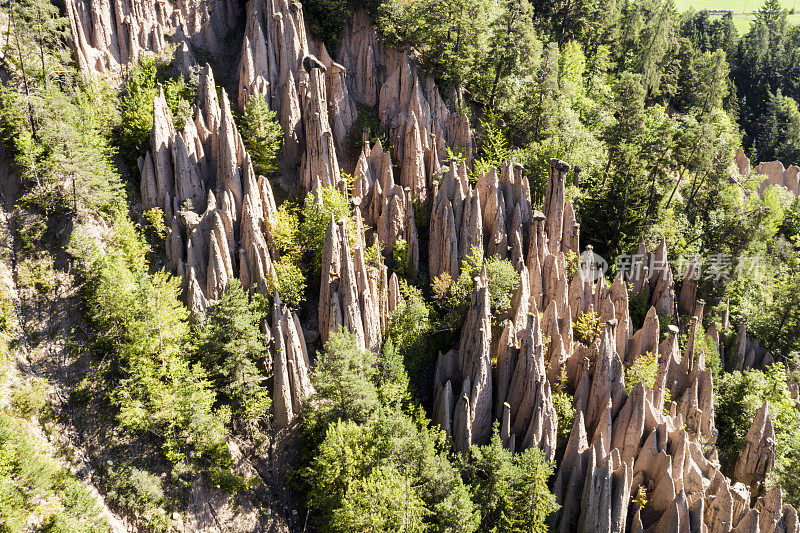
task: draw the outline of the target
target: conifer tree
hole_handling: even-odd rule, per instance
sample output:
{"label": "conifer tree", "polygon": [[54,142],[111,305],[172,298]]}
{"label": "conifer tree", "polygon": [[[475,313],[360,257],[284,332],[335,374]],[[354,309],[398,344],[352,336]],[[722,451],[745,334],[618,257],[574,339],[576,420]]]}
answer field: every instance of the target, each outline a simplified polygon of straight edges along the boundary
{"label": "conifer tree", "polygon": [[219,389],[234,403],[238,412],[248,421],[254,422],[265,417],[271,404],[265,383],[266,349],[263,335],[259,327],[264,315],[243,289],[239,280],[234,278],[228,284],[220,301],[212,307],[207,323],[201,331],[199,353],[206,368]]}

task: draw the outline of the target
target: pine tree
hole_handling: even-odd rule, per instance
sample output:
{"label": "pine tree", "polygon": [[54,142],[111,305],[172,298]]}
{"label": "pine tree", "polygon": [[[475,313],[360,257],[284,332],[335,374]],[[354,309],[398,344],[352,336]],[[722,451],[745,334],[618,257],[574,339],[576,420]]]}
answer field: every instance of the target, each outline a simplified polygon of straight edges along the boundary
{"label": "pine tree", "polygon": [[503,446],[499,434],[499,424],[495,422],[493,435],[489,444],[485,446],[473,446],[471,450],[472,457],[465,469],[465,476],[472,488],[475,502],[482,516],[480,530],[485,531],[528,532],[545,533],[548,529],[546,522],[547,516],[558,508],[554,496],[549,490],[547,484],[548,477],[552,474],[554,466],[546,461],[541,450],[534,447],[517,454],[513,454]]}
{"label": "pine tree", "polygon": [[265,342],[259,326],[265,316],[250,299],[237,279],[233,279],[228,284],[220,301],[212,307],[207,322],[200,333],[199,356],[217,386],[234,404],[238,412],[249,422],[256,422],[266,416],[270,405],[270,401],[265,383],[266,351]]}
{"label": "pine tree", "polygon": [[331,334],[322,354],[318,359],[312,381],[321,403],[318,408],[323,417],[332,420],[340,419],[345,420],[365,421],[378,408],[378,394],[375,382],[376,376],[376,356],[373,352],[360,349],[353,334],[342,330]]}
{"label": "pine tree", "polygon": [[525,64],[531,65],[531,58],[538,43],[533,25],[533,20],[530,5],[527,0],[506,0],[502,3],[500,15],[492,21],[491,28],[492,32],[486,61],[489,72],[494,72],[488,96],[488,105],[490,109],[494,109],[499,87],[503,79],[513,74],[522,77],[526,72]]}
{"label": "pine tree", "polygon": [[270,110],[267,102],[262,96],[256,96],[249,99],[245,107],[242,119],[242,137],[245,145],[252,157],[254,169],[257,174],[269,177],[279,170],[278,158],[283,132],[280,125],[276,119],[276,113]]}

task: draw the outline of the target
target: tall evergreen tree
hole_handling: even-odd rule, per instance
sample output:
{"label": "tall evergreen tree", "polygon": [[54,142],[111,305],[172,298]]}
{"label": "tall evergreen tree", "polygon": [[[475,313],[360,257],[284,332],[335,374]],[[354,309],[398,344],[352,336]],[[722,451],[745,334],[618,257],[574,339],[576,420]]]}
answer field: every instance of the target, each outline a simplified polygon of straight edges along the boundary
{"label": "tall evergreen tree", "polygon": [[513,454],[503,446],[499,434],[497,422],[489,445],[483,446],[473,446],[471,450],[472,459],[465,469],[465,476],[473,488],[474,498],[481,514],[481,531],[527,532],[546,533],[548,529],[545,521],[550,513],[558,508],[554,496],[547,487],[547,479],[552,474],[554,466],[546,462],[541,450],[536,447],[530,448],[518,454]]}
{"label": "tall evergreen tree", "polygon": [[266,350],[264,338],[259,327],[264,315],[243,289],[240,282],[234,278],[228,284],[220,301],[211,308],[208,320],[200,332],[199,356],[220,391],[232,401],[238,412],[249,422],[255,422],[267,416],[270,401],[265,383],[266,365]]}

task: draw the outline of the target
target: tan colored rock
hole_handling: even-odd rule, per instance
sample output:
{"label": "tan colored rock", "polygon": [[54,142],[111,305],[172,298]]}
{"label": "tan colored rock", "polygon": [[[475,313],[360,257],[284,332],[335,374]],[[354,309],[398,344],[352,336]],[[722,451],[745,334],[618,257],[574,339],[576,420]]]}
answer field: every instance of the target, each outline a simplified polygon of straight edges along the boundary
{"label": "tan colored rock", "polygon": [[544,203],[544,214],[546,218],[545,228],[549,240],[551,253],[558,253],[561,249],[561,242],[563,235],[564,212],[565,206],[565,187],[566,175],[570,168],[569,164],[555,159],[551,159],[550,164],[550,177]]}
{"label": "tan colored rock", "polygon": [[556,530],[562,532],[570,532],[576,530],[580,514],[580,500],[590,451],[585,430],[582,410],[577,410],[564,456],[559,466],[554,488],[557,503],[561,506],[556,512],[553,518]]}
{"label": "tan colored rock", "polygon": [[759,194],[763,194],[764,190],[771,185],[776,185],[780,186],[784,185],[784,178],[785,168],[782,162],[778,161],[773,161],[771,162],[762,162],[758,164],[754,170],[755,175],[759,175],[766,176],[766,179],[760,183],[758,188]]}
{"label": "tan colored rock", "polygon": [[756,493],[766,480],[766,476],[773,469],[775,458],[775,435],[769,411],[768,402],[765,402],[758,412],[745,438],[744,446],[739,455],[734,470],[734,479],[743,483]]}
{"label": "tan colored rock", "polygon": [[611,398],[612,402],[611,418],[616,417],[622,406],[625,396],[624,382],[622,362],[614,349],[614,341],[608,328],[603,334],[599,360],[595,362],[591,388],[586,415],[587,434],[594,434],[594,430],[601,418],[601,411],[605,406],[605,398]]}
{"label": "tan colored rock", "polygon": [[690,315],[694,314],[694,306],[696,298],[697,284],[697,278],[699,274],[699,265],[694,257],[690,262],[683,279],[678,304],[678,312],[685,315]]}
{"label": "tan colored rock", "polygon": [[472,389],[470,396],[470,422],[472,442],[478,444],[487,443],[491,434],[492,411],[491,332],[491,319],[488,286],[485,269],[475,281],[475,287],[467,317],[459,344],[459,356],[462,375],[471,379]]}
{"label": "tan colored rock", "polygon": [[740,176],[745,177],[749,175],[750,171],[750,161],[745,154],[741,146],[737,151],[735,155],[734,161]]}
{"label": "tan colored rock", "polygon": [[659,338],[660,332],[659,319],[655,307],[651,307],[646,316],[642,328],[635,333],[631,339],[625,360],[626,364],[632,364],[637,357],[647,352],[658,355]]}
{"label": "tan colored rock", "polygon": [[272,327],[275,343],[274,370],[274,413],[276,422],[279,427],[287,427],[302,409],[306,399],[314,393],[310,378],[310,368],[306,345],[298,317],[283,305],[278,294],[273,295]]}
{"label": "tan colored rock", "polygon": [[182,43],[202,47],[213,55],[222,52],[226,32],[234,26],[241,12],[238,2],[231,0],[213,0],[201,2],[194,0],[180,0],[176,2],[153,2],[138,0],[104,0],[99,2],[88,0],[67,0],[66,9],[70,22],[70,43],[74,51],[79,69],[86,74],[99,73],[120,74],[125,66],[136,62],[144,55],[162,52],[167,46],[167,35],[180,34]]}
{"label": "tan colored rock", "polygon": [[562,241],[562,251],[565,253],[571,251],[580,256],[580,224],[577,223],[575,213],[571,201],[567,201],[565,205]]}
{"label": "tan colored rock", "polygon": [[173,213],[172,197],[174,189],[175,179],[172,162],[172,141],[175,136],[175,131],[170,112],[164,95],[163,88],[159,86],[159,95],[154,99],[153,118],[153,128],[151,134],[151,149],[155,173],[156,194],[158,205],[163,211],[166,219],[171,220]]}

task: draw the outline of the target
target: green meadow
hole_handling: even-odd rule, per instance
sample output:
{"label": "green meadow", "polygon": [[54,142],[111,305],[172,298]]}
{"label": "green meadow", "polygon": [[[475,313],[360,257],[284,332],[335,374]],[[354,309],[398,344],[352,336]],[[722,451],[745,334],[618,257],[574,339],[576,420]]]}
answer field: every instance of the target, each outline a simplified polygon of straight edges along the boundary
{"label": "green meadow", "polygon": [[[755,16],[754,12],[760,8],[764,0],[676,0],[675,4],[679,11],[686,11],[692,9],[696,11],[707,10],[730,10],[734,12],[734,22],[740,36],[748,31],[751,23]],[[790,10],[794,9],[798,14],[790,14],[788,18],[791,23],[800,24],[800,0],[783,0],[782,4],[784,8]]]}

